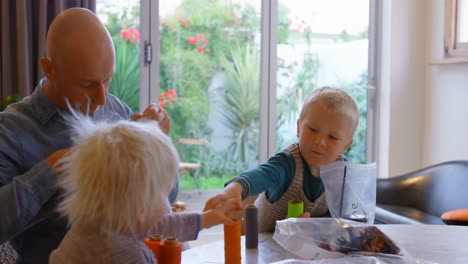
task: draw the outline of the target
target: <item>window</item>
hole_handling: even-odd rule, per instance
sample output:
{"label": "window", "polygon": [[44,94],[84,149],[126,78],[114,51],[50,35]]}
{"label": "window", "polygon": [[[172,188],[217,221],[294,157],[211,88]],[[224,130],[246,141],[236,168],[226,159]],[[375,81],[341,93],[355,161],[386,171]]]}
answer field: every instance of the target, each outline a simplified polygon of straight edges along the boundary
{"label": "window", "polygon": [[[226,180],[266,159],[296,140],[296,121],[304,96],[316,88],[327,85],[344,89],[356,99],[361,116],[352,147],[345,155],[352,163],[374,162],[372,137],[375,101],[375,30],[376,4],[368,0],[332,0],[328,1],[314,0],[155,0],[98,0],[98,14],[109,29],[116,44],[116,75],[113,80],[114,94],[121,98],[136,111],[143,109],[151,102],[158,102],[171,114],[172,122],[171,136],[175,142],[182,138],[206,139],[208,143],[199,176],[201,188],[221,188]],[[199,160],[196,150],[177,146],[182,159],[187,162]],[[184,180],[191,177],[182,177],[182,190],[196,186]],[[204,186],[205,179],[209,186]]]}
{"label": "window", "polygon": [[114,42],[116,61],[115,71],[108,91],[122,100],[135,112],[139,112],[140,106],[140,13],[140,0],[121,1],[99,0],[97,3],[97,15],[105,25],[109,31]]}
{"label": "window", "polygon": [[445,51],[449,57],[468,57],[468,0],[446,0],[445,13]]}

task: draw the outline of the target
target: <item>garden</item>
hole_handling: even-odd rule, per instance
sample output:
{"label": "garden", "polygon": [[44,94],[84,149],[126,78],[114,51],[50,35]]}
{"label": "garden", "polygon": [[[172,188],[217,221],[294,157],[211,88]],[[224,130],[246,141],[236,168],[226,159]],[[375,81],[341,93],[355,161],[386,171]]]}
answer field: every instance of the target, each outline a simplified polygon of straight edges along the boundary
{"label": "garden", "polygon": [[[200,170],[196,172],[201,189],[222,188],[225,182],[257,162],[259,136],[259,71],[260,15],[259,8],[244,2],[208,0],[183,0],[175,9],[160,18],[160,51],[152,52],[159,55],[160,63],[160,105],[171,115],[172,125],[170,135],[176,145],[182,161],[199,162],[202,150],[203,156]],[[114,3],[98,6],[98,13],[106,17],[106,26],[110,32],[115,44],[116,54],[116,70],[111,83],[110,92],[123,100],[135,111],[139,111],[139,60],[140,56],[139,7],[127,9],[111,8]],[[306,52],[302,59],[286,64],[287,58],[278,57],[277,132],[288,123],[294,122],[304,96],[317,87],[317,75],[321,61],[311,52]],[[367,84],[367,74],[363,73],[358,79],[351,83],[341,83],[335,84],[350,93],[357,101],[361,116],[352,147],[345,153],[351,162],[363,163],[365,159],[366,114],[367,96],[365,90],[356,88]],[[287,45],[300,42],[310,48],[312,41],[311,25],[293,19],[287,7],[280,4],[278,27],[278,45]],[[199,146],[183,146],[178,144],[178,140],[183,138],[206,139],[210,143],[201,150]],[[193,180],[194,172],[189,170],[181,178],[181,189],[194,188]],[[291,142],[279,134],[277,138],[277,148],[280,149]],[[344,32],[335,41],[348,41],[354,38]],[[221,112],[219,119],[213,119],[213,112]],[[219,135],[222,131],[223,138],[220,142]],[[215,90],[219,96],[213,96]]]}

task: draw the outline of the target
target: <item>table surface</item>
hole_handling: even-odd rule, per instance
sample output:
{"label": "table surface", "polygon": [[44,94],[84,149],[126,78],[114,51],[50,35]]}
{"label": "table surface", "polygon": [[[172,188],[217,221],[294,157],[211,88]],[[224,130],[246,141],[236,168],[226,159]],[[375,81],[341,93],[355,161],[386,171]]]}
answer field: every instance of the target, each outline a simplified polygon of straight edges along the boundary
{"label": "table surface", "polygon": [[[468,227],[464,226],[432,225],[375,225],[386,234],[414,258],[443,264],[448,263],[468,263]],[[269,263],[286,259],[297,259],[297,256],[287,251],[274,241],[271,234],[259,234],[259,245],[258,249],[245,249],[244,238],[242,236],[242,263],[254,264],[261,263]],[[224,241],[219,241],[192,248],[182,252],[182,263],[185,264],[195,263],[199,264],[204,263],[224,263]]]}

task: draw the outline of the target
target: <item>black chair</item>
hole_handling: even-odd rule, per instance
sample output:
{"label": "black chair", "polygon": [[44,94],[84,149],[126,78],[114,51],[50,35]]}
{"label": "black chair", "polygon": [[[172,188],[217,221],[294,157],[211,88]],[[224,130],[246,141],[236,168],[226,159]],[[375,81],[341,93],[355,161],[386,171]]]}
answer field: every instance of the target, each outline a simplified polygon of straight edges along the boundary
{"label": "black chair", "polygon": [[444,224],[440,217],[446,211],[464,208],[468,208],[468,160],[460,160],[441,163],[432,166],[391,178],[377,180],[377,206],[376,210],[375,223],[388,224]]}

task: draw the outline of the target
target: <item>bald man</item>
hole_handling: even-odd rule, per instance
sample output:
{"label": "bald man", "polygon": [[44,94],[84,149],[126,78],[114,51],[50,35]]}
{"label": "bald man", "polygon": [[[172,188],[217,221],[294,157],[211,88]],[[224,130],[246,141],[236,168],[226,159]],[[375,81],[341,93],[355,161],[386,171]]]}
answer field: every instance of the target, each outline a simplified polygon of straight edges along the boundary
{"label": "bald man", "polygon": [[[0,114],[0,244],[9,240],[19,255],[18,263],[48,263],[48,257],[51,251],[58,247],[67,230],[67,221],[54,212],[59,196],[55,183],[59,174],[54,172],[53,166],[66,152],[72,143],[68,132],[70,127],[66,120],[70,107],[84,114],[89,114],[96,120],[127,120],[144,118],[158,121],[163,131],[169,132],[170,120],[165,111],[152,104],[140,114],[134,114],[125,103],[107,92],[109,87],[114,70],[115,59],[113,42],[107,30],[94,13],[85,9],[73,8],[65,11],[58,15],[51,25],[47,36],[46,51],[47,57],[41,59],[40,64],[46,77],[40,81],[33,94],[20,102],[9,106],[5,111]],[[201,214],[169,215],[157,224],[161,233],[176,236],[183,241],[196,239],[200,228],[208,227],[205,213]],[[220,221],[216,218],[210,218],[215,224]]]}

